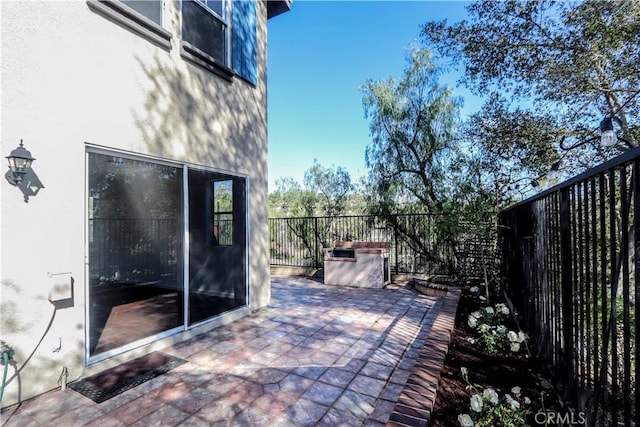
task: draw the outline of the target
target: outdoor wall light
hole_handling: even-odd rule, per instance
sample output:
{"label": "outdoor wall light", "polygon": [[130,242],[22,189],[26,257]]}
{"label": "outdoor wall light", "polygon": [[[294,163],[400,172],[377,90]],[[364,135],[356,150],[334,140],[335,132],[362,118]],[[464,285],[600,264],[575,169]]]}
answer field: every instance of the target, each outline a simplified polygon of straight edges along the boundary
{"label": "outdoor wall light", "polygon": [[10,155],[6,157],[8,161],[10,170],[5,175],[6,179],[11,185],[18,186],[22,181],[25,175],[30,171],[32,162],[35,160],[29,151],[24,148],[22,138],[19,145],[16,149],[11,151]]}

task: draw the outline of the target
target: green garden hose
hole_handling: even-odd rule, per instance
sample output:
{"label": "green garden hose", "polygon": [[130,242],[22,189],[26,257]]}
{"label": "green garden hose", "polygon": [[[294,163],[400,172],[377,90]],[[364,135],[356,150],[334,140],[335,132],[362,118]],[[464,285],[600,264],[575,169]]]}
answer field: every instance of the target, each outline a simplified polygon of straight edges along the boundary
{"label": "green garden hose", "polygon": [[13,358],[14,350],[10,347],[3,341],[0,341],[0,351],[1,357],[0,362],[4,367],[3,377],[2,382],[0,389],[0,403],[3,397],[4,391],[6,385],[6,381],[9,365],[9,361]]}

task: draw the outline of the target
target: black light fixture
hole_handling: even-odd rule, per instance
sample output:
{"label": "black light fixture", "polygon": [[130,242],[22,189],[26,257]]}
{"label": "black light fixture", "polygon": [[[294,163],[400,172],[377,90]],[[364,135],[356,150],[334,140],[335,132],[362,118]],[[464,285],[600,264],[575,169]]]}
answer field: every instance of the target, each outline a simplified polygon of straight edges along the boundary
{"label": "black light fixture", "polygon": [[619,140],[624,143],[631,149],[635,146],[629,141],[622,137],[618,137],[613,126],[613,121],[615,121],[621,126],[621,122],[616,116],[606,116],[600,123],[599,129],[600,131],[600,136],[592,137],[568,147],[563,146],[565,137],[562,137],[560,144],[560,148],[566,151],[576,148],[587,143],[599,141],[602,147],[610,147],[618,144]]}
{"label": "black light fixture", "polygon": [[19,145],[16,149],[11,151],[10,155],[6,157],[8,161],[10,170],[6,173],[5,177],[10,184],[16,186],[20,184],[26,174],[30,171],[32,162],[35,160],[27,149],[24,148],[22,138]]}

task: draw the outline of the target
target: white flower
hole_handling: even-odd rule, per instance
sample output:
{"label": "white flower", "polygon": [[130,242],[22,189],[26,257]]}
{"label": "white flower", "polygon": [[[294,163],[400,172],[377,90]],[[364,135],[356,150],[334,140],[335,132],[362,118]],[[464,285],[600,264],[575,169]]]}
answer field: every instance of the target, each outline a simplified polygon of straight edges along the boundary
{"label": "white flower", "polygon": [[479,292],[479,288],[476,286],[474,286],[470,288],[470,292],[474,293],[478,293]]}
{"label": "white flower", "polygon": [[486,301],[486,297],[482,296],[479,296],[479,299],[482,301]]}
{"label": "white flower", "polygon": [[484,323],[480,325],[479,330],[484,333],[484,332],[488,332],[490,330],[490,326]]}
{"label": "white flower", "polygon": [[526,336],[521,330],[518,334],[518,342],[521,343],[526,339]]}
{"label": "white flower", "polygon": [[470,405],[472,410],[476,412],[482,412],[483,402],[482,398],[479,394],[475,394],[471,397],[470,401]]}
{"label": "white flower", "polygon": [[502,303],[499,303],[495,305],[496,312],[497,311],[502,314],[507,315],[510,313],[510,312],[506,304]]}
{"label": "white flower", "polygon": [[528,397],[524,397],[524,403],[528,405],[531,403],[531,399]]}
{"label": "white flower", "polygon": [[489,306],[488,306],[483,309],[487,312],[486,313],[490,314],[494,314],[494,312],[495,312],[493,308]]}
{"label": "white flower", "polygon": [[461,426],[464,427],[473,427],[474,425],[473,421],[469,415],[467,414],[462,414],[458,415],[458,420]]}
{"label": "white flower", "polygon": [[520,344],[518,343],[512,343],[510,347],[510,350],[513,352],[518,352],[520,349]]}
{"label": "white flower", "polygon": [[512,393],[516,395],[520,395],[521,391],[521,388],[518,386],[514,386],[511,390]]}
{"label": "white flower", "polygon": [[471,315],[470,315],[468,319],[468,324],[470,327],[475,329],[476,328],[478,319],[475,317]]}
{"label": "white flower", "polygon": [[520,406],[519,402],[513,399],[509,394],[505,394],[505,398],[507,402],[511,407],[511,408],[515,410],[520,408]]}
{"label": "white flower", "polygon": [[513,331],[509,331],[507,334],[507,337],[510,342],[518,342],[518,335],[517,333]]}
{"label": "white flower", "polygon": [[496,329],[498,333],[502,335],[506,333],[507,332],[507,328],[503,325],[498,325]]}
{"label": "white flower", "polygon": [[472,337],[468,337],[467,340],[469,343],[474,344],[476,343],[476,340]]}
{"label": "white flower", "polygon": [[499,400],[499,397],[496,391],[490,388],[484,389],[483,396],[493,404],[498,404]]}

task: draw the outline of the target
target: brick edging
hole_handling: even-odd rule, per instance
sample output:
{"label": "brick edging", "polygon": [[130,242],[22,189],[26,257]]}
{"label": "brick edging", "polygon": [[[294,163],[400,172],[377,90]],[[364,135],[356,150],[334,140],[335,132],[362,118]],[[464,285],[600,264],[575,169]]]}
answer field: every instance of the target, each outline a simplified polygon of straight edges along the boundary
{"label": "brick edging", "polygon": [[387,427],[414,426],[428,426],[436,396],[437,388],[449,346],[451,332],[455,325],[455,319],[461,292],[460,288],[450,287],[443,299],[443,303],[432,326],[425,343],[411,372],[386,425]]}

